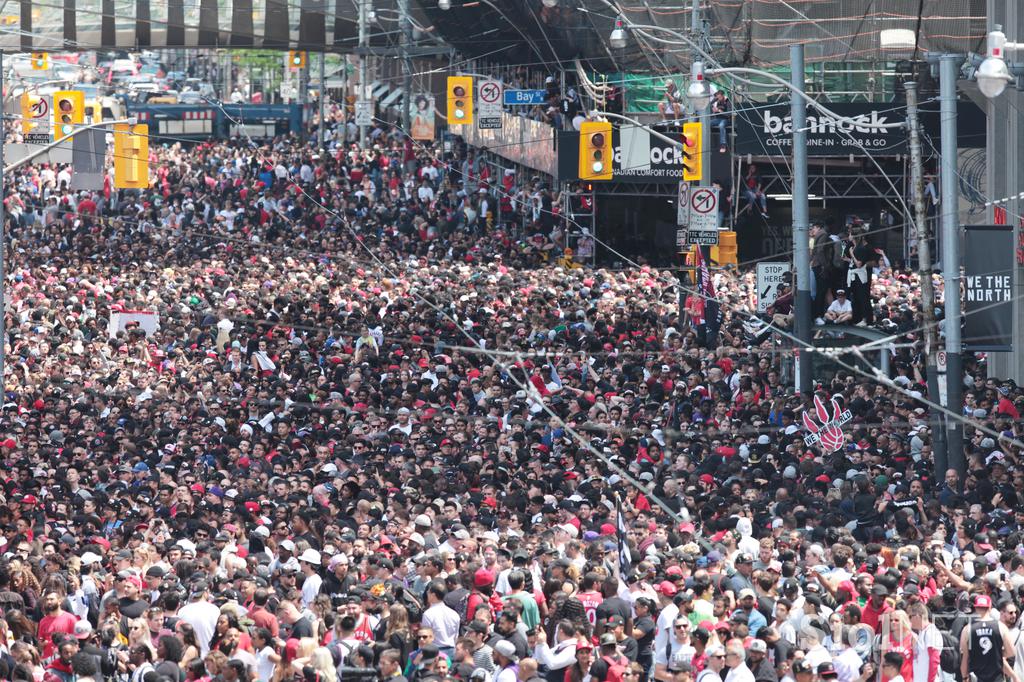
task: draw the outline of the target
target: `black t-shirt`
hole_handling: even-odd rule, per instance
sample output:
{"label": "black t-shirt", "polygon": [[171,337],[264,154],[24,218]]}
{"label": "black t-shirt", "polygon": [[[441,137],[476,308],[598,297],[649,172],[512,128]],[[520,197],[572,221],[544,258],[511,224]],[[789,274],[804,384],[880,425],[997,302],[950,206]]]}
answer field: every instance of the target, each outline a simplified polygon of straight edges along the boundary
{"label": "black t-shirt", "polygon": [[127,597],[119,599],[119,605],[121,614],[128,618],[138,618],[142,616],[150,605],[148,601],[142,600],[132,600]]}
{"label": "black t-shirt", "polygon": [[314,630],[311,622],[308,617],[302,617],[293,624],[291,631],[288,635],[292,638],[300,639],[304,637],[314,637]]}
{"label": "black t-shirt", "polygon": [[639,643],[632,637],[628,636],[619,642],[619,646],[624,656],[632,662],[637,661],[639,654]]}
{"label": "black t-shirt", "polygon": [[638,641],[638,656],[643,657],[649,657],[653,653],[652,648],[657,629],[655,620],[649,616],[644,616],[637,619],[634,625],[634,630],[639,630],[644,634]]}
{"label": "black t-shirt", "polygon": [[620,616],[624,622],[628,621],[632,615],[631,606],[624,600],[617,597],[612,597],[606,599],[599,604],[596,609],[596,617],[598,622],[605,620],[609,617],[615,615]]}

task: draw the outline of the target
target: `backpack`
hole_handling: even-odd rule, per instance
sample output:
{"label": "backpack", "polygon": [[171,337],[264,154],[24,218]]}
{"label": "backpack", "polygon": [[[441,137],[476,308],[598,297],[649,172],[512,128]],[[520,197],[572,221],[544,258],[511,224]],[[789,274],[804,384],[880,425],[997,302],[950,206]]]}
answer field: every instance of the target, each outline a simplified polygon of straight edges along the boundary
{"label": "backpack", "polygon": [[940,630],[942,641],[942,650],[940,654],[940,667],[943,672],[955,675],[959,673],[961,661],[961,655],[959,643],[950,632],[944,630]]}
{"label": "backpack", "polygon": [[443,600],[445,604],[459,615],[460,619],[460,627],[464,629],[468,623],[469,618],[468,613],[468,603],[471,592],[463,587],[448,593]]}
{"label": "backpack", "polygon": [[608,671],[604,682],[622,682],[623,678],[623,674],[626,670],[626,666],[622,661],[622,657],[618,660],[612,658],[608,656],[603,656],[602,659],[608,664]]}

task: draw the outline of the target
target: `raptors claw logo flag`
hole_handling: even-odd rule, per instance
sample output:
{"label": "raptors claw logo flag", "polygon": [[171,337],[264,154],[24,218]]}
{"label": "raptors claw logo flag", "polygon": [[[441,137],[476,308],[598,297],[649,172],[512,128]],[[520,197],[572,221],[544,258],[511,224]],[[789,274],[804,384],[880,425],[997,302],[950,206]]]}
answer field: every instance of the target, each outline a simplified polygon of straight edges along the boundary
{"label": "raptors claw logo flag", "polygon": [[836,398],[831,398],[827,407],[817,394],[814,398],[814,405],[817,421],[806,412],[801,415],[805,427],[809,433],[804,439],[806,446],[819,445],[824,453],[828,454],[837,450],[843,446],[845,438],[841,427],[852,419],[852,413],[848,410],[843,410]]}

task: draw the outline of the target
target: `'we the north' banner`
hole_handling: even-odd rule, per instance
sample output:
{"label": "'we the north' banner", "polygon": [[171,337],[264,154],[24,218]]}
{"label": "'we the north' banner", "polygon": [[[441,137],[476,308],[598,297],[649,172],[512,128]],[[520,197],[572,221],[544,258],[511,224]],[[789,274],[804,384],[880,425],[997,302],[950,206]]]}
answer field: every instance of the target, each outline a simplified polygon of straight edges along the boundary
{"label": "'we the north' banner", "polygon": [[966,238],[964,242],[964,302],[963,311],[964,323],[962,337],[964,349],[976,351],[1003,351],[1008,352],[1012,349],[1013,287],[1015,264],[1012,226],[1002,225],[987,225],[983,226],[965,226]]}

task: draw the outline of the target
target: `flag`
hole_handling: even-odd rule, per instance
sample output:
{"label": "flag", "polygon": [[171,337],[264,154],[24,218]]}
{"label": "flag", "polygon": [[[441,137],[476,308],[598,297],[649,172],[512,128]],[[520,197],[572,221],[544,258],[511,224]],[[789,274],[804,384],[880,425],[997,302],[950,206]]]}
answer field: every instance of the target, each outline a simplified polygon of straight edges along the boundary
{"label": "flag", "polygon": [[550,378],[552,382],[560,388],[563,386],[562,381],[559,375],[554,363],[549,364],[550,370]]}
{"label": "flag", "polygon": [[626,539],[626,527],[624,517],[622,513],[620,496],[616,494],[617,535],[619,554],[619,566],[620,574],[623,574],[631,566],[632,560]]}
{"label": "flag", "polygon": [[695,249],[698,278],[698,293],[703,305],[703,313],[701,323],[706,324],[708,341],[717,337],[722,319],[720,307],[717,299],[717,295],[707,262],[704,258],[700,247]]}

